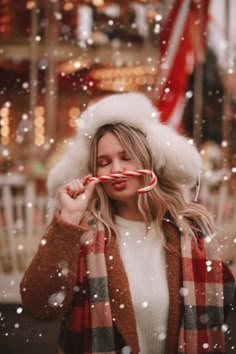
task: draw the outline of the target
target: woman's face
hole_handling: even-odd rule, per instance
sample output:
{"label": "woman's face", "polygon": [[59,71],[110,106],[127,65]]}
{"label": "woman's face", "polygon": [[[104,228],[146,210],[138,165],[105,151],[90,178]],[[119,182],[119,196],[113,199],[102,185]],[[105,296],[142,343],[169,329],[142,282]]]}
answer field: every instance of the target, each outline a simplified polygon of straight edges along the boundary
{"label": "woman's face", "polygon": [[[114,133],[110,132],[106,132],[104,136],[102,136],[98,143],[97,154],[97,176],[108,175],[114,173],[121,173],[125,171],[130,171],[138,169],[138,167],[129,157],[127,153]],[[109,198],[115,201],[122,201],[127,202],[132,200],[136,201],[138,196],[137,191],[141,186],[142,177],[123,177],[121,178],[107,181],[103,183],[104,192],[105,191]]]}

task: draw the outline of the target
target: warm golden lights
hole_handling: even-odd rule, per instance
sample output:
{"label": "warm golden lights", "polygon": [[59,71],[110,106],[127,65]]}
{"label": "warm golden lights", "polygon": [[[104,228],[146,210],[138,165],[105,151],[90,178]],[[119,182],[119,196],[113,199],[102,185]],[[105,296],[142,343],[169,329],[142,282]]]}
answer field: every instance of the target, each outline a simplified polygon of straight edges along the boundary
{"label": "warm golden lights", "polygon": [[72,1],[68,0],[69,1],[65,1],[63,7],[64,11],[70,11],[74,9],[74,5]]}
{"label": "warm golden lights", "polygon": [[44,144],[45,140],[45,120],[44,113],[45,115],[45,110],[43,106],[37,106],[34,112],[35,116],[34,121],[34,141],[36,146],[40,146]]}
{"label": "warm golden lights", "polygon": [[72,107],[71,109],[70,107],[69,114],[69,126],[73,128],[75,128],[77,125],[78,119],[80,115],[80,109],[77,107]]}
{"label": "warm golden lights", "polygon": [[92,0],[92,4],[97,7],[103,6],[104,4],[104,0]]}
{"label": "warm golden lights", "polygon": [[142,86],[148,85],[151,87],[155,82],[155,75],[157,74],[157,70],[155,67],[147,66],[135,66],[137,67],[105,68],[99,69],[95,69],[90,72],[90,76],[97,81],[96,85],[101,89],[110,91],[119,92],[126,92],[138,90]]}
{"label": "warm golden lights", "polygon": [[9,144],[10,140],[10,108],[5,106],[4,107],[0,109],[0,140],[1,144],[5,145]]}
{"label": "warm golden lights", "polygon": [[32,0],[29,0],[28,2],[27,0],[26,7],[29,11],[30,10],[34,9],[36,6],[36,2]]}

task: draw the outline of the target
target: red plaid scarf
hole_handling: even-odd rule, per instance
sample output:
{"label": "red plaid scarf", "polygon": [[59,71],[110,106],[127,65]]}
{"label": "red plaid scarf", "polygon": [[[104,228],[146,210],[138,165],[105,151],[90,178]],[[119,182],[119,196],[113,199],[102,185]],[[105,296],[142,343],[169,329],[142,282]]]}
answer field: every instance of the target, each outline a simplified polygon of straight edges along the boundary
{"label": "red plaid scarf", "polygon": [[[178,354],[196,354],[211,353],[220,354],[225,352],[224,345],[225,341],[223,328],[224,320],[224,309],[233,302],[235,283],[233,276],[223,280],[223,271],[217,243],[213,238],[193,237],[181,235],[182,273],[183,284],[180,290],[183,298],[184,311],[178,341]],[[117,353],[115,345],[113,320],[111,310],[111,303],[114,299],[109,299],[107,269],[105,254],[106,248],[106,234],[103,226],[99,222],[97,228],[85,234],[80,251],[78,270],[78,285],[75,289],[75,296],[70,315],[65,322],[62,329],[63,334],[60,341],[60,346],[66,354],[113,354]],[[132,354],[138,354],[138,350],[133,349]]]}
{"label": "red plaid scarf", "polygon": [[[219,247],[215,239],[209,236],[205,238],[197,238],[186,236],[182,236],[181,241],[183,284],[182,293],[184,300],[184,315],[182,322],[179,336],[178,353],[181,354],[221,353],[225,353],[225,341],[223,329],[224,319],[224,302],[223,273],[222,264],[220,257]],[[232,296],[234,291],[232,286]]]}

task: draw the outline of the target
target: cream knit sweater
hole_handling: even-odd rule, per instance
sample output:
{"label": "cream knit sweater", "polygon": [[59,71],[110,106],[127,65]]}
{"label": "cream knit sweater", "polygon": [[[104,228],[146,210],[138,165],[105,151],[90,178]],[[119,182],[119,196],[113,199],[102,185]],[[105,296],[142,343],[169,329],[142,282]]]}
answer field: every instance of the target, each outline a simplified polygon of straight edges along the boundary
{"label": "cream knit sweater", "polygon": [[141,354],[164,354],[169,305],[169,297],[165,261],[165,252],[163,242],[161,238],[157,233],[154,222],[150,226],[148,233],[146,235],[146,228],[143,222],[132,221],[116,216],[115,222],[120,233],[119,245],[121,257],[128,277],[131,294],[136,320]]}

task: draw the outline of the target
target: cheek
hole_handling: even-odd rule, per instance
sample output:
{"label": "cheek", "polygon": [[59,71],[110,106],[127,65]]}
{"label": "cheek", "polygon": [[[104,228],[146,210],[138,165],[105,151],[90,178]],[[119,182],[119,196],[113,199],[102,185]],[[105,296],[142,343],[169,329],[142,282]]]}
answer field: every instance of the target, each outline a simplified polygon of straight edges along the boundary
{"label": "cheek", "polygon": [[100,185],[103,190],[108,197],[112,197],[112,191],[113,193],[111,181],[107,181],[105,182],[101,182]]}
{"label": "cheek", "polygon": [[136,185],[138,185],[138,187],[144,186],[143,185],[144,181],[143,176],[140,176],[135,178],[136,179],[135,183],[136,181]]}
{"label": "cheek", "polygon": [[142,167],[137,165],[135,162],[131,161],[130,161],[128,166],[127,167],[127,171],[128,169],[132,171],[133,170],[143,169],[142,168]]}
{"label": "cheek", "polygon": [[96,175],[97,177],[105,175],[108,175],[109,174],[109,170],[108,167],[98,167],[96,171]]}

